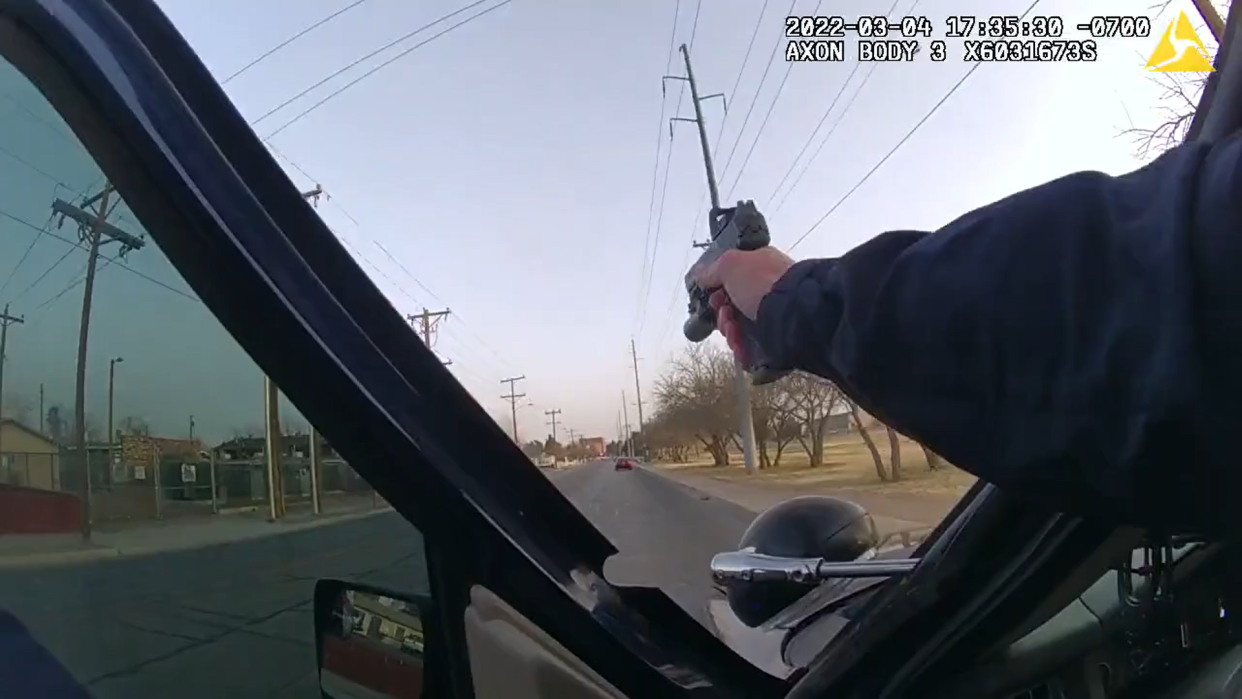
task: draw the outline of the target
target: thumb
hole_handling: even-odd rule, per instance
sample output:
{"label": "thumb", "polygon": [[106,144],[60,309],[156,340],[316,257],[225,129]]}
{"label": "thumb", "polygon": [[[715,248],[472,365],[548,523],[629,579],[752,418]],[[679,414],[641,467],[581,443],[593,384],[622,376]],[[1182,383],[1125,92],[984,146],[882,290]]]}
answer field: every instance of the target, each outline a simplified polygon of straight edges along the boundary
{"label": "thumb", "polygon": [[699,266],[695,273],[695,279],[700,288],[707,290],[719,289],[725,287],[725,275],[730,266],[737,250],[726,250],[715,260],[709,264]]}

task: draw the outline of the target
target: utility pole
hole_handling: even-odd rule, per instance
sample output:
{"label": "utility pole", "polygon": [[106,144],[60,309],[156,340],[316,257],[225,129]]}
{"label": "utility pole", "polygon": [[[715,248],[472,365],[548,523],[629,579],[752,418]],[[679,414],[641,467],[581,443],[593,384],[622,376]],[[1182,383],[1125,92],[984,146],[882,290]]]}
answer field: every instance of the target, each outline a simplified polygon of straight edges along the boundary
{"label": "utility pole", "polygon": [[[430,311],[424,307],[422,313],[406,316],[407,321],[416,325],[425,344],[430,349],[433,345],[432,336],[439,323],[453,313],[448,308],[438,311]],[[452,365],[452,360],[442,361],[445,366]]]}
{"label": "utility pole", "polygon": [[635,341],[631,337],[631,352],[636,393],[637,398],[638,420],[638,431],[641,437],[643,429],[643,406],[640,382],[639,377]]}
{"label": "utility pole", "polygon": [[45,396],[44,383],[39,383],[39,411],[40,415],[39,420],[39,430],[40,434],[45,434],[45,419],[44,404]]}
{"label": "utility pole", "polygon": [[511,411],[513,435],[514,442],[520,445],[516,416],[516,403],[518,399],[527,396],[523,393],[519,394],[515,392],[515,385],[517,381],[521,381],[525,379],[524,375],[502,379],[500,383],[509,385],[509,394],[500,396],[510,401],[511,407]]}
{"label": "utility pole", "polygon": [[565,428],[569,435],[569,444],[572,445],[575,443],[576,437],[576,431],[572,428]]}
{"label": "utility pole", "polygon": [[109,216],[119,202],[109,205],[115,188],[107,182],[99,193],[85,199],[77,206],[56,198],[52,204],[53,215],[59,215],[58,227],[63,226],[66,218],[73,220],[78,226],[79,241],[88,251],[78,343],[75,395],[75,439],[79,470],[80,523],[82,540],[90,542],[92,529],[91,472],[86,441],[86,420],[85,399],[86,365],[90,319],[95,279],[101,247],[114,241],[120,245],[117,257],[124,257],[128,252],[143,248],[146,242],[107,222]]}
{"label": "utility pole", "polygon": [[116,457],[115,452],[114,408],[115,386],[115,369],[117,364],[124,361],[122,357],[114,357],[109,359],[108,403],[107,418],[107,429],[109,450],[108,457],[109,461],[108,472],[109,482],[111,482],[113,463]]}
{"label": "utility pole", "polygon": [[557,416],[563,411],[554,408],[553,410],[545,411],[545,415],[549,415],[551,419],[550,423],[552,430],[551,435],[554,442],[557,441]]}
{"label": "utility pole", "polygon": [[1219,45],[1224,35],[1225,27],[1225,23],[1215,8],[1209,0],[1193,0],[1193,3],[1201,17],[1208,27]]}
{"label": "utility pole", "polygon": [[628,406],[625,392],[622,390],[622,405],[624,420],[624,442],[629,455],[632,459],[634,455],[632,432],[628,417]]}
{"label": "utility pole", "polygon": [[[709,229],[713,240],[718,236],[715,213],[721,208],[720,196],[716,179],[702,108],[702,100],[724,96],[719,94],[700,97],[692,69],[689,50],[686,44],[681,44],[680,50],[684,57],[686,76],[665,76],[665,79],[685,80],[689,84],[695,113],[695,119],[675,117],[671,121],[683,121],[694,122],[697,126],[711,200],[713,215],[709,216]],[[753,474],[756,449],[750,392],[750,384],[742,365],[735,357],[734,364],[734,380],[736,397],[740,416],[740,433],[743,449],[744,466],[747,474]]]}
{"label": "utility pole", "polygon": [[[9,310],[9,304],[6,304],[2,314],[0,314],[0,419],[3,419],[4,377],[6,356],[8,327],[11,325],[25,323],[23,318],[10,315]],[[0,447],[0,460],[3,456],[3,451]],[[0,429],[0,434],[2,434],[3,429]]]}

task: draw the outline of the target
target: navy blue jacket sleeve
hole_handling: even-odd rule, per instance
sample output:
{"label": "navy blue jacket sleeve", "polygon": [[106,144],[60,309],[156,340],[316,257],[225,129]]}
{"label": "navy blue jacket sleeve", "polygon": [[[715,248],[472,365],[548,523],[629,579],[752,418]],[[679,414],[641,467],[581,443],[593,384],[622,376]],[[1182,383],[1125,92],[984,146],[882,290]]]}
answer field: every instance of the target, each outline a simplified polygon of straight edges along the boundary
{"label": "navy blue jacket sleeve", "polygon": [[1237,137],[1212,145],[1192,143],[1175,148],[1140,170],[1118,177],[1092,172],[1075,173],[976,210],[932,233],[904,231],[884,233],[839,258],[798,262],[763,301],[758,314],[759,340],[779,363],[832,379],[864,409],[968,471],[1007,490],[1023,493],[1059,510],[1145,526],[1218,528],[1232,520],[1242,488],[1242,454],[1235,441],[1242,428],[1242,141]]}

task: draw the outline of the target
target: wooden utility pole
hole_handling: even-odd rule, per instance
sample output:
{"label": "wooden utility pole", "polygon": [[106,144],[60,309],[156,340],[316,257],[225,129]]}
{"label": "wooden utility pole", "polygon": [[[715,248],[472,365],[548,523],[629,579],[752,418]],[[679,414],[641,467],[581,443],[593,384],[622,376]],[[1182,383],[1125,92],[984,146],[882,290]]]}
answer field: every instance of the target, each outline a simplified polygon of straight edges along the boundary
{"label": "wooden utility pole", "polygon": [[[0,419],[3,419],[4,393],[4,382],[7,342],[8,329],[10,325],[24,323],[24,319],[10,315],[9,310],[9,304],[6,304],[2,313],[0,313]],[[3,448],[0,444],[0,462],[3,458]],[[3,430],[0,427],[0,437],[2,437]]]}
{"label": "wooden utility pole", "polygon": [[518,399],[527,396],[523,393],[519,394],[515,392],[515,385],[517,381],[521,381],[525,379],[524,375],[502,379],[500,383],[509,385],[509,394],[500,396],[510,401],[511,407],[511,412],[513,436],[514,442],[520,445],[516,416],[516,403]]}
{"label": "wooden utility pole", "polygon": [[[425,344],[429,349],[433,347],[433,334],[440,322],[446,319],[452,312],[448,308],[438,311],[429,311],[425,306],[420,314],[407,315],[406,319],[417,328]],[[443,361],[445,366],[452,365],[452,360]]]}
{"label": "wooden utility pole", "polygon": [[[689,84],[695,115],[694,119],[673,116],[672,121],[694,122],[697,126],[713,213],[721,208],[720,196],[707,135],[702,106],[704,100],[723,95],[700,96],[698,90],[691,64],[689,50],[686,44],[681,44],[680,50],[684,58],[686,76],[665,76],[665,79],[684,80]],[[742,363],[735,358],[734,363],[734,383],[740,421],[740,428],[739,432],[743,450],[744,467],[747,474],[753,474],[756,448],[750,391],[750,383],[745,373]],[[718,233],[714,223],[710,223],[713,240]]]}
{"label": "wooden utility pole", "polygon": [[1209,0],[1193,0],[1193,3],[1201,17],[1213,35],[1218,45],[1220,44],[1225,32],[1225,23],[1215,8]]}
{"label": "wooden utility pole", "polygon": [[552,430],[551,434],[553,442],[557,441],[557,416],[563,412],[555,408],[544,413],[550,417],[550,423]]}
{"label": "wooden utility pole", "polygon": [[86,365],[90,320],[95,279],[101,246],[114,242],[121,246],[117,256],[122,257],[131,251],[143,248],[145,241],[122,230],[106,221],[119,202],[119,198],[109,207],[114,191],[112,184],[107,182],[98,194],[85,199],[76,206],[58,198],[52,204],[53,216],[59,216],[58,226],[62,226],[67,218],[77,223],[80,244],[88,251],[78,343],[75,395],[75,445],[78,464],[80,511],[80,529],[83,541],[90,541],[92,529],[91,484],[91,470],[87,446],[85,397]]}
{"label": "wooden utility pole", "polygon": [[267,473],[269,520],[273,522],[285,517],[285,503],[283,479],[283,439],[279,416],[279,391],[271,378],[264,375],[265,445],[265,464]]}

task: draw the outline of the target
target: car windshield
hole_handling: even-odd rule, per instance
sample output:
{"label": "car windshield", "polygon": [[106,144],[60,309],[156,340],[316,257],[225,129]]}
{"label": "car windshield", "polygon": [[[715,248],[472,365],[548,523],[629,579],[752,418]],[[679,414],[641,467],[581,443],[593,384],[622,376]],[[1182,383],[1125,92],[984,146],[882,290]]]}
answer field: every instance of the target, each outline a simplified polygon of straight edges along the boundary
{"label": "car windshield", "polygon": [[[797,496],[818,495],[854,502],[870,513],[885,548],[903,555],[943,519],[976,479],[861,409],[828,380],[799,372],[742,392],[733,357],[720,337],[688,342],[685,273],[703,251],[710,201],[703,160],[723,203],[753,199],[770,224],[774,244],[800,258],[837,256],[886,229],[934,229],[969,209],[1073,170],[1130,170],[1179,138],[1199,83],[1181,77],[1153,87],[1127,40],[1100,40],[1098,61],[991,66],[964,60],[961,21],[912,0],[888,8],[906,38],[865,49],[894,52],[892,62],[802,35],[831,30],[826,3],[679,2],[603,6],[491,0],[444,7],[384,0],[310,4],[293,14],[266,2],[223,7],[185,0],[161,0],[161,5],[353,260],[530,460],[621,551],[604,570],[614,584],[656,586],[717,635],[737,624],[708,568],[714,554],[737,549],[757,514]],[[0,54],[0,604],[0,622],[27,629],[71,675],[100,697],[299,696],[316,688],[309,604],[315,579],[336,576],[430,595],[421,532],[402,519],[247,355],[185,282],[101,166],[25,72]],[[1080,21],[1077,6],[1063,1],[1044,8],[1043,27]],[[1178,9],[1153,14],[1149,48]]]}

